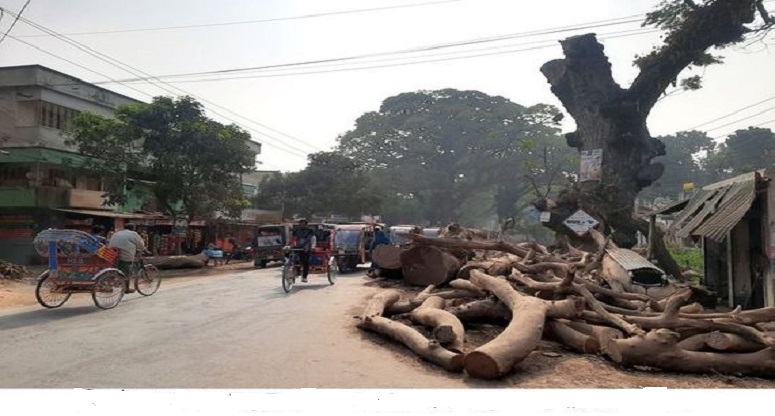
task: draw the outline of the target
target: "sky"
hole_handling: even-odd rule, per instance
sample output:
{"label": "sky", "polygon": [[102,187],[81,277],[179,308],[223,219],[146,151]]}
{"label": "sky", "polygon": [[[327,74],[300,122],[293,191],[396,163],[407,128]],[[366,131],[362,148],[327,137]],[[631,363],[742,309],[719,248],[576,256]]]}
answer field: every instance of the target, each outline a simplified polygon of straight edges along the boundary
{"label": "sky", "polygon": [[[659,0],[553,0],[533,1],[495,0],[131,0],[31,0],[22,16],[31,22],[19,21],[0,46],[0,66],[40,64],[146,102],[157,95],[190,95],[201,101],[215,120],[242,125],[263,145],[260,170],[296,171],[305,168],[307,154],[334,148],[337,137],[354,128],[358,116],[377,110],[384,99],[405,92],[450,88],[482,91],[527,106],[545,102],[562,108],[539,69],[544,62],[563,57],[557,40],[582,33],[597,33],[612,64],[615,79],[626,88],[638,73],[632,62],[636,55],[646,53],[659,43],[660,33],[641,28],[639,21]],[[698,127],[717,138],[754,124],[775,129],[775,59],[764,41],[745,47],[735,47],[720,52],[726,63],[702,69],[704,88],[697,92],[676,92],[659,101],[649,119],[649,129],[654,137]],[[17,13],[28,0],[0,0],[0,7]],[[231,70],[302,63],[313,61],[328,62],[244,71]],[[0,32],[6,33],[14,19],[7,14],[0,21]],[[40,28],[67,36],[76,46],[43,32]],[[117,67],[95,57],[95,51],[116,61]],[[564,131],[573,130],[572,118],[565,117]],[[176,75],[229,70],[216,75]],[[440,48],[429,47],[460,42],[467,44]],[[766,7],[775,11],[775,1],[766,1]],[[567,31],[570,26],[597,26]],[[367,56],[359,59],[338,60],[334,59]],[[159,77],[151,84],[148,76]],[[141,76],[147,80],[129,82]]]}

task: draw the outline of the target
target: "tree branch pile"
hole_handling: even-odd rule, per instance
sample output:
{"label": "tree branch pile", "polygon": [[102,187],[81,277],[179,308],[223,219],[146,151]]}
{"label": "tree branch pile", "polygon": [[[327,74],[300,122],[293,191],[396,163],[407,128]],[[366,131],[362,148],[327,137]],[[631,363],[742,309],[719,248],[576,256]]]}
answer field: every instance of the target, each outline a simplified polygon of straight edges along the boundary
{"label": "tree branch pile", "polygon": [[[408,297],[402,291],[391,289],[377,293],[359,318],[359,328],[379,333],[406,346],[422,358],[453,372],[465,371],[470,377],[492,380],[519,370],[519,364],[536,349],[542,339],[556,342],[577,353],[603,355],[615,363],[627,367],[642,366],[677,372],[720,373],[775,378],[775,308],[724,312],[706,311],[696,300],[708,294],[706,288],[670,282],[668,286],[644,290],[636,285],[610,284],[619,280],[604,275],[603,265],[610,261],[604,249],[610,241],[598,238],[599,248],[589,253],[565,244],[563,248],[544,247],[537,244],[512,244],[501,241],[476,241],[447,238],[429,238],[413,235],[413,248],[423,247],[445,252],[471,251],[475,257],[459,266],[453,279],[432,285]],[[481,321],[500,327],[498,335],[481,345],[471,345],[466,336]]]}

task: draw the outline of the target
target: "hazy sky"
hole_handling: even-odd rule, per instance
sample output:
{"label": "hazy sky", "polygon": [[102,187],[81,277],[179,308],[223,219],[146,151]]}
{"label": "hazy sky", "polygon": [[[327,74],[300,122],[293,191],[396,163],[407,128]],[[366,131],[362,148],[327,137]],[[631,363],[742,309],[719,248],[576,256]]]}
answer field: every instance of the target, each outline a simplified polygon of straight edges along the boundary
{"label": "hazy sky", "polygon": [[[220,81],[204,75],[165,79],[173,85],[160,87],[147,83],[102,85],[146,102],[154,95],[191,94],[228,109],[205,105],[248,129],[263,146],[263,169],[292,171],[304,168],[307,153],[331,149],[338,135],[348,132],[362,113],[377,110],[384,98],[404,92],[441,88],[470,89],[503,96],[524,106],[543,102],[560,106],[538,68],[546,61],[562,57],[557,39],[588,32],[598,33],[612,63],[616,80],[627,87],[637,73],[631,62],[636,54],[648,52],[659,40],[659,33],[639,33],[640,23],[615,24],[649,11],[658,0],[554,0],[532,1],[496,0],[137,0],[32,0],[23,17],[153,76],[260,67],[365,55],[369,58],[219,75]],[[736,48],[723,51],[727,63],[707,68],[702,91],[674,94],[660,101],[649,119],[652,135],[669,134],[725,116],[730,116],[704,126],[714,138],[750,125],[775,126],[775,59],[761,42],[744,49]],[[108,64],[19,21],[11,34],[39,49],[8,37],[0,46],[0,65],[41,64],[92,82],[133,78],[137,75]],[[505,39],[405,54],[374,55],[500,36]],[[515,35],[601,22],[607,26],[535,36]],[[26,0],[0,0],[0,6],[17,12]],[[13,19],[7,15],[0,22],[0,31],[5,32]],[[772,97],[769,101],[732,115],[736,110]],[[767,1],[768,9],[775,9],[775,2]],[[73,61],[68,63],[42,51]],[[231,122],[211,112],[213,118]],[[437,61],[410,65],[413,61]]]}

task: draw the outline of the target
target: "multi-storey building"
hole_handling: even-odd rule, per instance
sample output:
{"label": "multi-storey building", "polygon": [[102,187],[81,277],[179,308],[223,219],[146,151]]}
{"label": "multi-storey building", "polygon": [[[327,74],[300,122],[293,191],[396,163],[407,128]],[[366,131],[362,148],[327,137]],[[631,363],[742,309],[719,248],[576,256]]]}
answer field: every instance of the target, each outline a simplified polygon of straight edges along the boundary
{"label": "multi-storey building", "polygon": [[[31,243],[37,232],[50,227],[66,227],[87,230],[94,224],[100,224],[108,228],[121,228],[124,221],[129,220],[154,224],[148,220],[158,216],[153,197],[148,197],[147,182],[135,179],[127,193],[128,202],[122,206],[106,205],[103,195],[103,180],[82,168],[87,159],[79,155],[73,147],[66,145],[64,132],[78,113],[86,111],[109,117],[119,106],[141,102],[131,98],[83,81],[72,76],[38,65],[0,67],[0,259],[25,264],[36,262]],[[250,149],[260,154],[260,144],[250,141]]]}

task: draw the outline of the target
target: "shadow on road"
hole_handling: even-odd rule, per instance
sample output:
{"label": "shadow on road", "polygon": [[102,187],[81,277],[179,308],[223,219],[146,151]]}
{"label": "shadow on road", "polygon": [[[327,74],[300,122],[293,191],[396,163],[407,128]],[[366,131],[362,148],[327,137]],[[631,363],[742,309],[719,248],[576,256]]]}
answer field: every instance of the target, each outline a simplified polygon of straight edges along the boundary
{"label": "shadow on road", "polygon": [[36,310],[0,317],[0,330],[13,329],[33,325],[61,320],[89,314],[102,311],[94,306],[80,306],[78,307],[56,309],[44,309]]}

